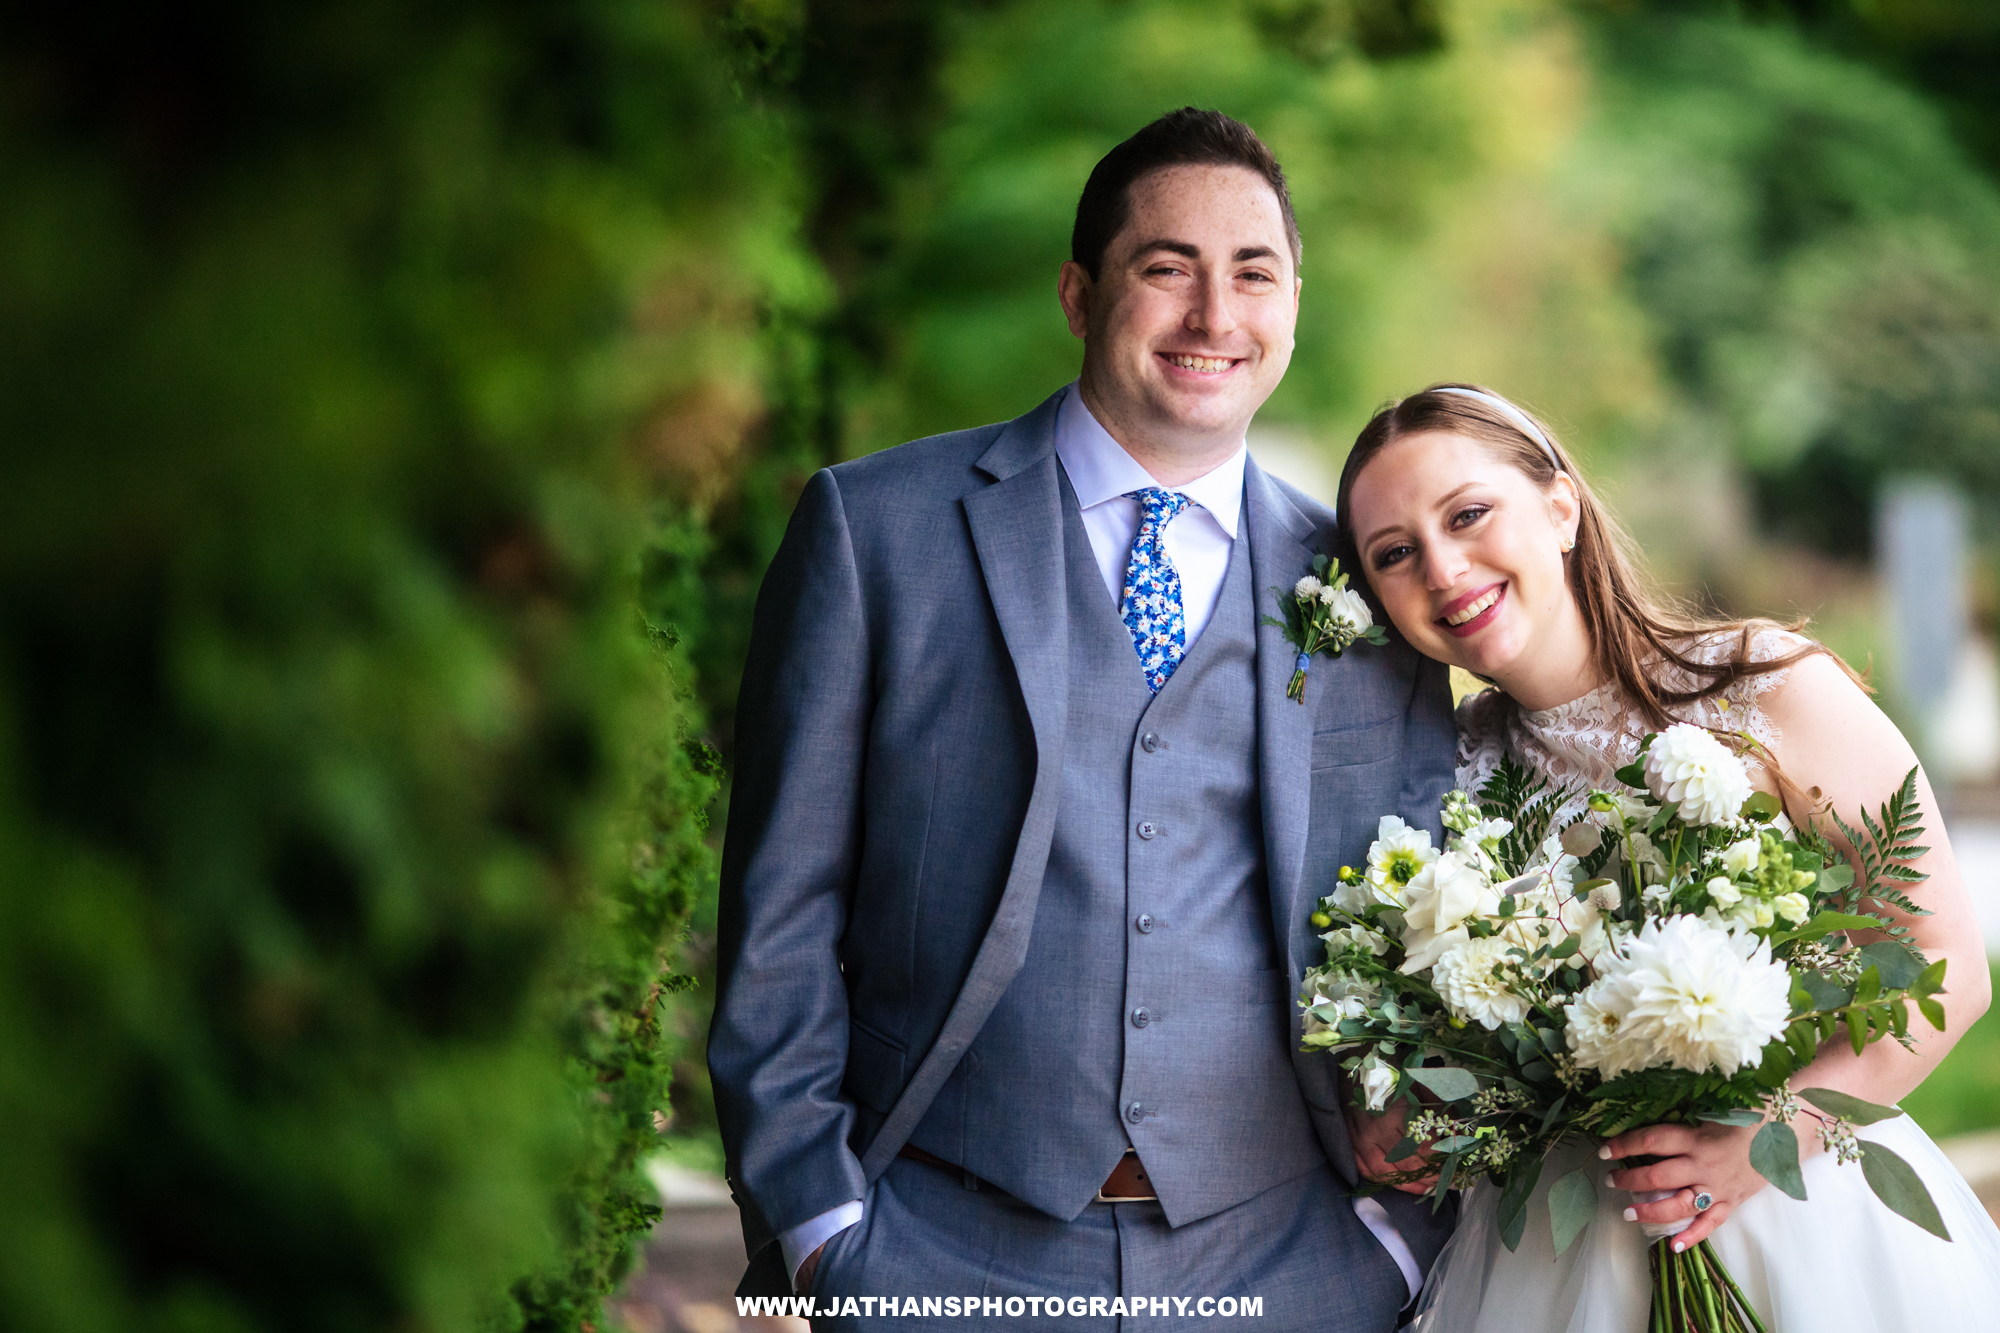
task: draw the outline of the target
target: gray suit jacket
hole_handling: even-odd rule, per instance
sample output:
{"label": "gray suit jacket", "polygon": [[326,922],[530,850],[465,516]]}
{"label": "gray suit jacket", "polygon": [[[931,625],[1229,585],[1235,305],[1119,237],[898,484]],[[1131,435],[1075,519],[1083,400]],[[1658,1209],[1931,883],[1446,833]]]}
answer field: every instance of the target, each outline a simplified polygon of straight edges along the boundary
{"label": "gray suit jacket", "polygon": [[[731,1178],[753,1263],[744,1291],[784,1291],[775,1235],[862,1194],[902,1145],[1026,958],[1055,818],[1059,773],[1039,757],[1062,755],[1068,696],[1062,515],[1053,398],[1011,422],[921,440],[819,472],[809,482],[761,591],[738,709],[737,760],[721,877],[718,997],[708,1052]],[[1303,707],[1284,696],[1297,653],[1268,625],[1257,630],[1258,765],[1273,927],[1295,985],[1322,950],[1306,919],[1342,864],[1361,862],[1381,814],[1437,830],[1439,799],[1451,783],[1454,738],[1446,671],[1397,639],[1313,662]],[[1288,589],[1333,538],[1332,512],[1248,463],[1245,504],[1260,612],[1276,610],[1271,589]],[[1327,1156],[1350,1184],[1356,1179],[1332,1058],[1300,1052],[1293,1063]]]}

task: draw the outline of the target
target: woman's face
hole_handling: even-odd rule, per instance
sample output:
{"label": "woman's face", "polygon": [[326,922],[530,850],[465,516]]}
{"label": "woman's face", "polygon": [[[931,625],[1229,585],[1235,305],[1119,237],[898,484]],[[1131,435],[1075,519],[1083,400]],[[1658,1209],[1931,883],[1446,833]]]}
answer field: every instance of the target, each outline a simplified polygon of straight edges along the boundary
{"label": "woman's face", "polygon": [[1572,638],[1581,621],[1566,583],[1562,546],[1574,537],[1579,510],[1574,484],[1562,473],[1546,492],[1487,445],[1462,435],[1439,431],[1406,436],[1376,453],[1354,480],[1348,503],[1363,572],[1398,629],[1419,652],[1500,682],[1536,666],[1536,648]]}

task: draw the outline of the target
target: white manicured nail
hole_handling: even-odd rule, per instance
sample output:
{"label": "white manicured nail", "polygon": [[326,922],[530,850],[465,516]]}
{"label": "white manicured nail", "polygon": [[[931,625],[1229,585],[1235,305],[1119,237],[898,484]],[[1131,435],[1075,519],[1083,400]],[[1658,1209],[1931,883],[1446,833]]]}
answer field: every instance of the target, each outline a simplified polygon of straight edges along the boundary
{"label": "white manicured nail", "polygon": [[1637,1222],[1636,1208],[1627,1207],[1623,1213],[1624,1220],[1631,1222]]}
{"label": "white manicured nail", "polygon": [[1600,1160],[1613,1160],[1613,1154],[1608,1145],[1599,1147],[1597,1154]]}

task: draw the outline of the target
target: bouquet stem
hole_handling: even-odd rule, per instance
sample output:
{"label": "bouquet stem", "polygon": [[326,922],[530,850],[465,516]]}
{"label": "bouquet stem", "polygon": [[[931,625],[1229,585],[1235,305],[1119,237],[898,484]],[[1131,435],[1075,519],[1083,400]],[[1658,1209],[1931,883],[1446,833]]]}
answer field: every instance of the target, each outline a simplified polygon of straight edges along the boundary
{"label": "bouquet stem", "polygon": [[1653,1299],[1647,1333],[1769,1333],[1707,1240],[1679,1253],[1673,1252],[1671,1239],[1663,1238],[1651,1245],[1649,1261],[1653,1283]]}

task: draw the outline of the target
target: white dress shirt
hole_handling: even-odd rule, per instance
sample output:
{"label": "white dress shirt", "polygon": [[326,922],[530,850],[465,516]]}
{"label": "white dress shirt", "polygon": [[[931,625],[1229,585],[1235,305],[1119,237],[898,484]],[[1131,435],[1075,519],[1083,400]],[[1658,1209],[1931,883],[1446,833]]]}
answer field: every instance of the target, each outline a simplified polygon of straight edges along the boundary
{"label": "white dress shirt", "polygon": [[1128,493],[1154,486],[1183,494],[1195,503],[1167,524],[1161,541],[1180,577],[1187,646],[1190,650],[1212,616],[1226,574],[1241,513],[1246,452],[1241,442],[1230,457],[1202,477],[1179,486],[1163,487],[1097,421],[1072,383],[1059,403],[1055,450],[1075,492],[1094,555],[1115,605],[1121,605],[1131,547],[1141,520],[1139,504]]}
{"label": "white dress shirt", "polygon": [[[1072,382],[1058,406],[1055,451],[1076,495],[1093,554],[1115,606],[1120,606],[1131,547],[1138,530],[1141,508],[1127,493],[1161,485],[1097,422]],[[1162,488],[1184,494],[1194,503],[1167,525],[1161,540],[1181,579],[1186,645],[1190,650],[1212,616],[1227,571],[1241,512],[1246,451],[1241,443],[1229,458],[1201,478],[1180,486]],[[862,1202],[855,1199],[780,1234],[781,1255],[796,1289],[797,1267],[820,1246],[865,1216]]]}

